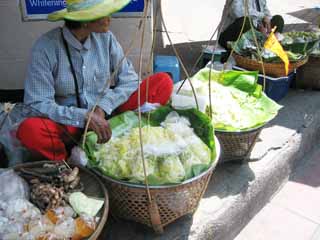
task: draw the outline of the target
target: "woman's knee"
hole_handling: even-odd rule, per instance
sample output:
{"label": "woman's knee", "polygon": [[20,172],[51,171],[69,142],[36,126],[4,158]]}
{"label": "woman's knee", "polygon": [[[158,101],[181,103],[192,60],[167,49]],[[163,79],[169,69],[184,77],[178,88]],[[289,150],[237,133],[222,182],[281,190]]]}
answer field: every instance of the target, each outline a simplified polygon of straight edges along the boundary
{"label": "woman's knee", "polygon": [[20,125],[17,131],[17,137],[24,145],[28,146],[32,142],[34,145],[34,142],[42,136],[44,131],[47,131],[45,130],[46,128],[48,132],[51,127],[49,125],[51,124],[50,120],[41,118],[33,117],[32,118],[28,118],[23,121]]}

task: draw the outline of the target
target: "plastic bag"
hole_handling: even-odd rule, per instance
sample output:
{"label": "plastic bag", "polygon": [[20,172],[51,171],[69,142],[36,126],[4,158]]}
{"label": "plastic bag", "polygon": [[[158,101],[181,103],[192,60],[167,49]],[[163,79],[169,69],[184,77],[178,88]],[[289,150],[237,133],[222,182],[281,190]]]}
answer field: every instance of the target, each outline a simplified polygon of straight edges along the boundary
{"label": "plastic bag", "polygon": [[[143,143],[143,148],[147,179],[151,185],[158,185],[174,183],[178,183],[184,180],[186,175],[187,170],[189,178],[209,167],[211,160],[211,150],[194,132],[190,126],[191,124],[187,118],[179,116],[178,112],[171,112],[164,120],[160,122],[160,126],[145,126],[141,129],[142,133],[141,139]],[[96,165],[103,173],[111,177],[140,183],[144,182],[145,176],[141,155],[140,136],[138,128],[133,128],[128,134],[111,140],[105,144],[95,153]],[[186,163],[185,158],[191,156],[195,156]],[[196,149],[192,148],[191,144],[196,144]],[[188,155],[182,154],[188,150]]]}
{"label": "plastic bag", "polygon": [[82,215],[75,220],[76,229],[75,234],[74,234],[72,239],[82,239],[88,237],[93,233],[96,228],[96,220],[94,217],[90,217],[85,215]]}
{"label": "plastic bag", "polygon": [[0,201],[8,202],[17,199],[28,199],[29,197],[29,188],[27,183],[11,169],[0,174]]}
{"label": "plastic bag", "polygon": [[6,103],[4,104],[0,104],[0,144],[2,144],[4,148],[5,153],[8,159],[9,166],[12,166],[28,161],[30,154],[26,148],[22,146],[19,140],[17,139],[16,134],[18,128],[21,122],[28,116],[34,115],[27,105],[19,104],[14,104]]}
{"label": "plastic bag", "polygon": [[77,165],[86,166],[88,162],[88,158],[84,150],[77,146],[76,146],[72,148],[71,155],[69,159],[69,162]]}
{"label": "plastic bag", "polygon": [[[140,105],[140,110],[142,113],[146,113],[154,110],[161,106],[159,103],[153,103],[145,102],[141,107]],[[139,111],[139,108],[138,108],[134,111],[137,112]]]}

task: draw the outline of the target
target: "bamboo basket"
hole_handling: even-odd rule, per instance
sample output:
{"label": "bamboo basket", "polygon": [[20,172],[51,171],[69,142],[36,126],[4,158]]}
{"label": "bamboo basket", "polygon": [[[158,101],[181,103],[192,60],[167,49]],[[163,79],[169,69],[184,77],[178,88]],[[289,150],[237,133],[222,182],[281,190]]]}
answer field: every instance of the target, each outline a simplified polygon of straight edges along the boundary
{"label": "bamboo basket", "polygon": [[[77,166],[79,170],[81,181],[84,185],[84,189],[83,193],[88,196],[97,198],[104,199],[104,204],[102,208],[97,215],[99,218],[99,222],[97,223],[97,227],[94,232],[89,238],[85,238],[84,240],[97,240],[99,236],[102,231],[107,220],[109,208],[109,203],[107,190],[97,176],[90,171],[83,167]],[[13,168],[17,170],[22,168],[27,169],[38,169],[42,167],[46,163],[54,163],[51,161],[41,161],[39,162],[35,162],[18,165]],[[70,164],[71,167],[75,165]]]}
{"label": "bamboo basket", "polygon": [[[258,71],[263,74],[263,67],[261,63],[256,60],[251,59],[246,57],[244,57],[233,52],[233,56],[236,62],[237,66],[242,67],[248,70]],[[283,63],[263,63],[266,75],[275,77],[279,77],[288,76],[285,72],[285,64]],[[307,63],[308,61],[308,57],[296,62],[290,62],[289,66],[289,70],[288,74],[293,72],[294,70]]]}
{"label": "bamboo basket", "polygon": [[110,194],[110,207],[112,215],[121,218],[134,221],[148,226],[153,228],[155,232],[162,233],[165,226],[183,216],[189,213],[194,213],[206,189],[213,171],[217,165],[220,154],[220,144],[216,138],[216,158],[212,166],[206,171],[195,177],[177,185],[157,186],[148,186],[152,201],[148,202],[148,196],[145,185],[134,184],[127,182],[116,180],[102,174],[98,171],[94,170],[102,179]]}
{"label": "bamboo basket", "polygon": [[234,161],[240,161],[247,160],[264,126],[260,126],[260,127],[248,130],[238,132],[234,132],[224,131],[215,130],[215,134],[219,141],[221,145],[221,154],[220,163]]}

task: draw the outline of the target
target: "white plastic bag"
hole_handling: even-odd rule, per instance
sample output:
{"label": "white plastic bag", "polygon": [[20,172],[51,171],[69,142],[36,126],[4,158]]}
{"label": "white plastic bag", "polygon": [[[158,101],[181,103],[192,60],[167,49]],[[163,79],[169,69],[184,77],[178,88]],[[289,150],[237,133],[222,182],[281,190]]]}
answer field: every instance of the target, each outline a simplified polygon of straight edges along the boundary
{"label": "white plastic bag", "polygon": [[[149,112],[154,110],[158,108],[160,106],[162,106],[158,103],[152,103],[146,102],[141,106],[140,107],[140,111],[143,113]],[[134,111],[137,112],[138,112],[139,109],[138,108]]]}
{"label": "white plastic bag", "polygon": [[28,199],[29,197],[29,188],[27,183],[11,169],[0,174],[0,201],[7,202],[17,199]]}
{"label": "white plastic bag", "polygon": [[86,166],[88,162],[88,159],[86,154],[80,147],[76,146],[72,148],[71,155],[69,159],[69,162],[77,165]]}
{"label": "white plastic bag", "polygon": [[6,103],[4,104],[0,104],[0,143],[3,145],[6,156],[8,158],[9,166],[13,166],[27,161],[29,158],[29,153],[27,149],[22,146],[21,142],[17,139],[16,134],[18,128],[21,122],[28,116],[32,115],[29,107],[22,104],[14,104]]}

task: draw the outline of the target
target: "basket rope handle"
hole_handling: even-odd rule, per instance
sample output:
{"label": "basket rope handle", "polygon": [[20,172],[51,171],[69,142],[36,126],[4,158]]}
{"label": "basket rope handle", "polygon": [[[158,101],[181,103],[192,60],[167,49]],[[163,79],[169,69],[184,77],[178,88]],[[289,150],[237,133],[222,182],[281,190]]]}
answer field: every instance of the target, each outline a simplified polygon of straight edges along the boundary
{"label": "basket rope handle", "polygon": [[[191,87],[192,91],[195,101],[197,110],[199,110],[199,106],[197,96],[189,74],[183,62],[182,61],[181,57],[178,52],[173,43],[168,32],[166,24],[163,17],[162,8],[160,8],[160,12],[161,20],[164,30],[172,48],[183,70]],[[177,94],[178,94],[184,84],[186,80],[184,80],[181,84],[177,92]],[[160,3],[158,4],[161,4],[161,0]]]}
{"label": "basket rope handle", "polygon": [[[139,35],[139,31],[141,30],[143,18],[141,17],[136,34],[132,39],[126,51],[124,52],[124,56],[120,60],[116,66],[110,77],[111,78],[106,79],[106,81],[103,87],[100,95],[98,96],[96,101],[92,109],[88,115],[88,119],[86,123],[83,135],[84,136],[82,142],[81,147],[84,149],[86,139],[86,135],[88,131],[89,124],[91,120],[93,112],[94,112],[97,106],[103,97],[104,95],[105,90],[109,88],[110,86],[110,81],[109,80],[114,78],[121,66],[121,65],[123,62],[128,56],[131,51],[132,51],[133,47],[138,39]],[[145,13],[144,14],[146,17]]]}
{"label": "basket rope handle", "polygon": [[[263,91],[265,91],[266,83],[266,79],[265,68],[264,63],[262,57],[261,50],[259,47],[258,41],[256,36],[254,27],[252,22],[252,18],[249,13],[249,5],[248,0],[243,0],[244,10],[244,20],[242,25],[241,30],[235,43],[235,45],[237,45],[242,35],[244,30],[245,24],[247,20],[248,19],[250,26],[250,30],[252,31],[255,44],[256,45],[259,59],[259,63],[260,63],[262,67],[263,77]],[[227,60],[227,62],[229,62],[234,52],[234,48],[231,48],[231,52]]]}
{"label": "basket rope handle", "polygon": [[[146,163],[145,160],[143,146],[142,132],[142,128],[141,103],[141,88],[142,64],[142,52],[144,45],[144,41],[145,31],[146,25],[147,13],[149,6],[150,0],[144,0],[144,11],[143,18],[141,23],[142,25],[142,29],[140,47],[139,65],[138,82],[138,109],[139,131],[139,138],[141,153],[141,157],[143,165],[143,170],[147,197],[148,203],[148,207],[150,219],[153,229],[158,233],[163,233],[163,229],[160,216],[159,209],[155,200],[156,199],[153,199],[151,194],[147,177]],[[147,94],[147,98],[148,100],[148,96]],[[153,50],[152,48],[151,53]]]}

